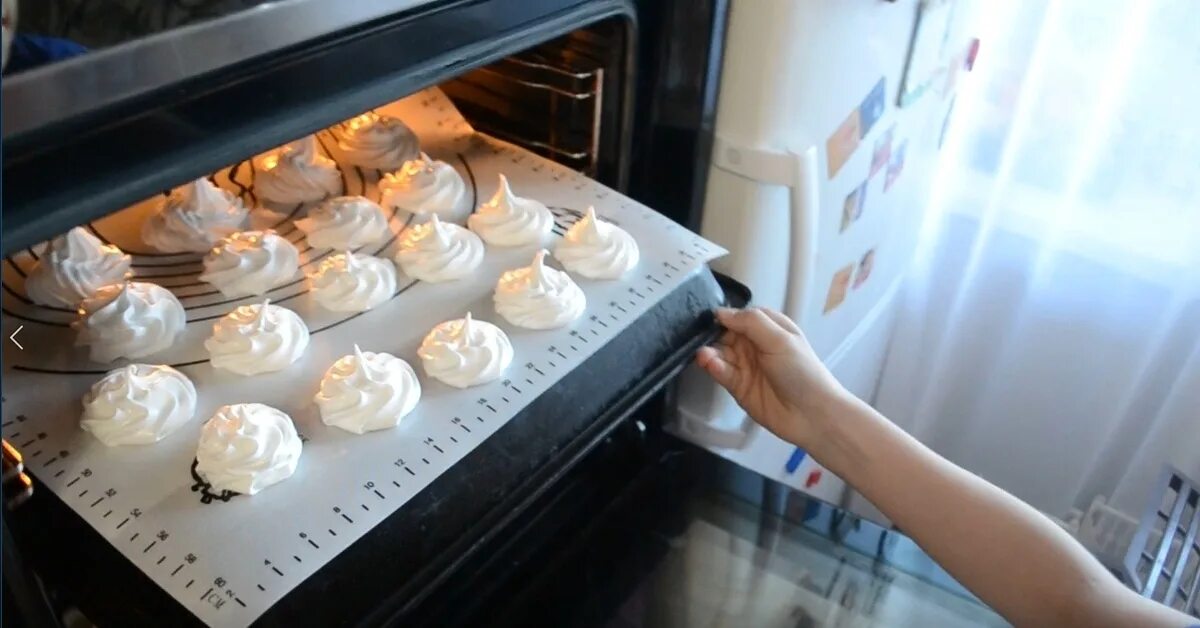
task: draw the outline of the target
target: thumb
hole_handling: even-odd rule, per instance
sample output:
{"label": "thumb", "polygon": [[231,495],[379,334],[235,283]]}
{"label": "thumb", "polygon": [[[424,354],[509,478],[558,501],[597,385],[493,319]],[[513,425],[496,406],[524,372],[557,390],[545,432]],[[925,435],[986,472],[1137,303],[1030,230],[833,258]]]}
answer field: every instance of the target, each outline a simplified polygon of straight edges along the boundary
{"label": "thumb", "polygon": [[786,345],[791,338],[791,334],[782,327],[762,310],[757,308],[744,309],[740,310],[725,308],[719,308],[716,313],[718,321],[728,329],[744,336],[753,344],[758,351],[765,353],[774,353],[781,347]]}
{"label": "thumb", "polygon": [[723,357],[720,351],[716,347],[707,346],[699,349],[696,354],[695,359],[696,363],[720,385],[732,393],[735,387],[737,375],[736,369],[727,361]]}

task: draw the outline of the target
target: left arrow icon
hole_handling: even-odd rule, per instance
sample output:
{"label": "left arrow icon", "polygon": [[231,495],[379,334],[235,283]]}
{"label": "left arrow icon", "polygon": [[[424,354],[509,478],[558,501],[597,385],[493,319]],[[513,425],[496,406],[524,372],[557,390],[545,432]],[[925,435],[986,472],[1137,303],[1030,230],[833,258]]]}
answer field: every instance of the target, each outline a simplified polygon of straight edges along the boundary
{"label": "left arrow icon", "polygon": [[23,346],[16,340],[16,337],[19,332],[23,330],[23,325],[21,325],[10,335],[10,339],[19,349],[23,350]]}

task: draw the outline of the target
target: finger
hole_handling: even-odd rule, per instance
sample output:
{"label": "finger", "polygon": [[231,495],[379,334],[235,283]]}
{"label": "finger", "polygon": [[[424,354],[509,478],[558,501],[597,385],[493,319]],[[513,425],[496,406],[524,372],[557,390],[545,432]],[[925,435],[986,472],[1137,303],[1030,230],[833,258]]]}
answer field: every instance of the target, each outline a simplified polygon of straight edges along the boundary
{"label": "finger", "polygon": [[784,330],[794,334],[802,334],[801,330],[795,322],[787,316],[780,312],[769,308],[758,308],[763,312]]}
{"label": "finger", "polygon": [[732,391],[736,385],[737,377],[737,371],[732,365],[722,358],[718,350],[712,347],[703,347],[696,352],[696,363],[719,384],[728,390]]}
{"label": "finger", "polygon": [[728,329],[738,333],[748,338],[758,351],[767,352],[775,352],[783,342],[789,340],[790,334],[781,327],[761,310],[757,309],[734,310],[725,308],[717,309],[717,319]]}

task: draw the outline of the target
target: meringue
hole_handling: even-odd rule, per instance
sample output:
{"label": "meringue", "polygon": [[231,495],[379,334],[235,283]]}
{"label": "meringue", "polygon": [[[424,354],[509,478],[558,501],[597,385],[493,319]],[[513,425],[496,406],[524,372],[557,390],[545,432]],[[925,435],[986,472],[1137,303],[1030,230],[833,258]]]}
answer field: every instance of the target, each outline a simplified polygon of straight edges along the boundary
{"label": "meringue", "polygon": [[473,320],[468,312],[465,318],[443,322],[434,327],[423,340],[418,350],[425,372],[430,376],[456,388],[463,388],[482,384],[498,379],[513,360],[514,352],[510,341],[502,330],[491,323]]}
{"label": "meringue", "polygon": [[107,446],[151,444],[162,440],[191,419],[196,408],[197,394],[194,384],[184,374],[167,365],[130,364],[109,372],[84,395],[81,428],[90,433]]}
{"label": "meringue", "polygon": [[237,196],[216,186],[206,178],[199,178],[172,191],[143,225],[142,239],[157,250],[166,253],[206,251],[217,241],[244,228],[248,215],[248,210]]}
{"label": "meringue", "polygon": [[316,271],[307,277],[315,300],[328,310],[342,312],[358,312],[371,309],[389,300],[396,293],[396,269],[391,261],[371,256],[357,256],[348,251],[323,259]]}
{"label": "meringue", "polygon": [[456,224],[441,222],[437,214],[433,214],[429,222],[411,227],[400,239],[395,259],[406,274],[415,279],[430,282],[440,282],[460,279],[472,273],[482,262],[484,251],[483,241],[476,234]]}
{"label": "meringue", "polygon": [[353,353],[340,358],[325,373],[314,401],[319,407],[322,420],[326,425],[337,427],[355,434],[394,427],[416,407],[421,395],[421,388],[415,372],[406,361],[386,353],[362,352],[356,344]]}
{"label": "meringue", "polygon": [[252,495],[293,475],[297,468],[302,449],[302,442],[290,417],[278,409],[260,403],[244,403],[223,406],[203,425],[196,455],[196,470],[214,489]]}
{"label": "meringue", "polygon": [[639,260],[639,250],[636,242],[630,234],[616,225],[599,220],[593,207],[588,207],[585,217],[572,225],[554,251],[554,255],[568,271],[593,279],[618,279],[627,271],[636,266]]}
{"label": "meringue", "polygon": [[186,315],[178,299],[167,289],[155,284],[140,282],[124,282],[101,287],[91,296],[83,300],[79,309],[80,318],[71,325],[78,331],[76,346],[89,346],[91,360],[98,362],[110,362],[120,357],[135,358],[150,355],[169,348],[176,337],[186,327]]}
{"label": "meringue", "polygon": [[563,326],[578,318],[585,311],[586,299],[583,292],[567,273],[546,267],[543,260],[547,252],[543,249],[536,254],[530,266],[504,272],[499,279],[493,297],[497,313],[516,326],[539,330],[551,329]]}
{"label": "meringue", "polygon": [[418,140],[413,131],[397,118],[368,112],[350,119],[344,124],[334,128],[334,134],[338,140],[338,148],[344,153],[342,158],[346,163],[366,168],[393,170],[402,166],[407,161],[415,158],[419,155]]}
{"label": "meringue", "polygon": [[54,238],[43,253],[42,257],[30,271],[25,281],[25,292],[32,301],[41,305],[71,307],[77,307],[82,300],[91,295],[102,286],[123,281],[130,275],[131,258],[116,246],[103,244],[101,240],[82,227],[75,227],[66,233]]}
{"label": "meringue", "polygon": [[518,246],[541,243],[551,231],[554,224],[554,217],[545,205],[535,200],[518,197],[514,195],[505,176],[502,173],[499,177],[499,186],[492,198],[481,205],[468,219],[469,228],[479,234],[484,241],[491,245],[504,246]]}
{"label": "meringue", "polygon": [[200,280],[211,284],[227,297],[238,297],[263,294],[269,290],[292,279],[299,271],[299,251],[290,241],[269,230],[265,231],[247,231],[235,233],[218,243],[203,259],[204,272],[199,276]]}
{"label": "meringue", "polygon": [[255,170],[253,185],[255,192],[264,200],[288,205],[319,200],[343,193],[343,178],[334,161],[318,152],[316,138],[311,135],[254,158],[253,162]]}
{"label": "meringue", "polygon": [[209,351],[212,367],[228,370],[241,375],[252,375],[284,369],[299,359],[309,344],[309,331],[303,320],[294,312],[285,308],[269,304],[269,299],[260,304],[242,305],[214,323],[212,335],[204,341],[204,347]]}
{"label": "meringue", "polygon": [[387,218],[379,205],[361,196],[340,196],[328,200],[309,212],[307,217],[294,221],[295,226],[305,233],[308,243],[315,248],[351,249],[381,241],[390,234]]}
{"label": "meringue", "polygon": [[396,208],[416,214],[440,214],[444,217],[454,217],[463,205],[466,195],[466,185],[459,173],[447,162],[432,159],[422,152],[418,158],[408,161],[395,173],[385,173],[378,183],[381,196],[381,205],[388,208]]}

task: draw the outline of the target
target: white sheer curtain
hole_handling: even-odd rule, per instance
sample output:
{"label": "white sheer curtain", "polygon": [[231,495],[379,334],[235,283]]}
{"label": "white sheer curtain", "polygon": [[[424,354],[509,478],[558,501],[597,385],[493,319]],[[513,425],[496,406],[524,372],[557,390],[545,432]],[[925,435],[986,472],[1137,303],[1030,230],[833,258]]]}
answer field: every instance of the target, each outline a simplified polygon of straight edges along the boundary
{"label": "white sheer curtain", "polygon": [[1102,494],[1123,511],[1137,517],[1164,462],[1200,479],[1200,36],[1200,3],[1193,0],[1011,0],[986,3],[978,65],[962,90],[941,160],[933,202],[876,401],[882,411],[939,452],[1045,511],[1060,516]]}

